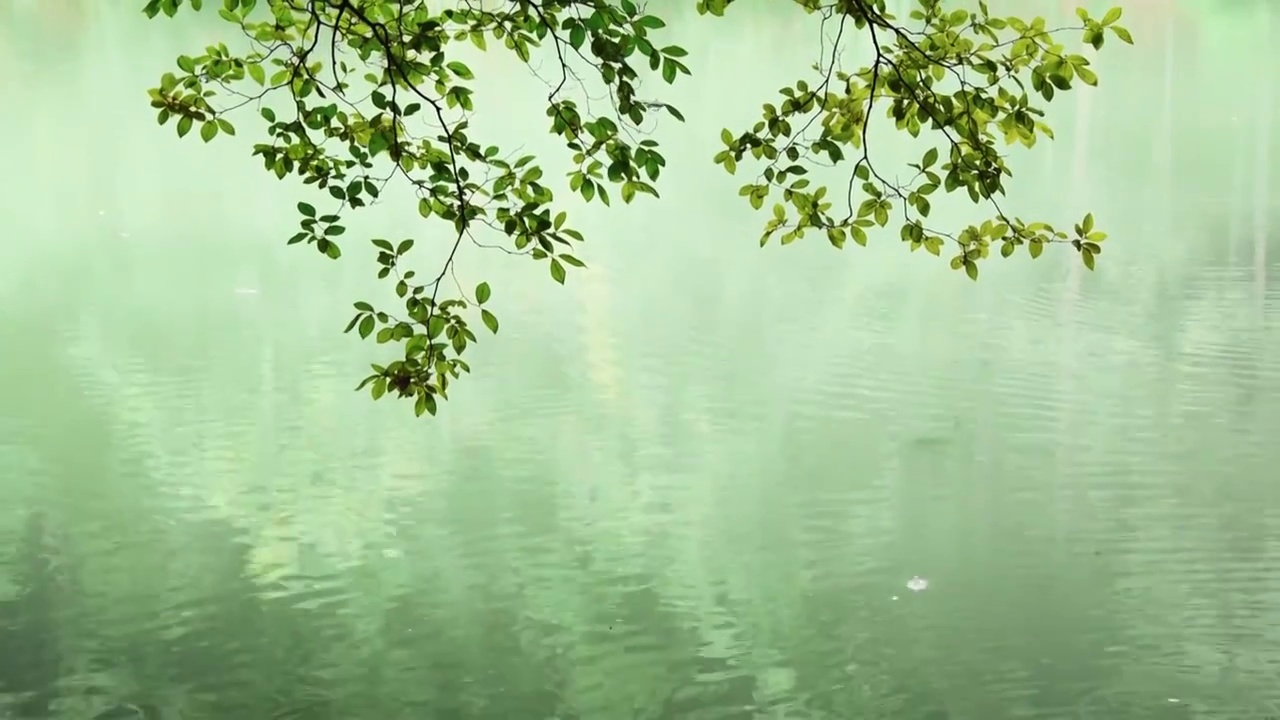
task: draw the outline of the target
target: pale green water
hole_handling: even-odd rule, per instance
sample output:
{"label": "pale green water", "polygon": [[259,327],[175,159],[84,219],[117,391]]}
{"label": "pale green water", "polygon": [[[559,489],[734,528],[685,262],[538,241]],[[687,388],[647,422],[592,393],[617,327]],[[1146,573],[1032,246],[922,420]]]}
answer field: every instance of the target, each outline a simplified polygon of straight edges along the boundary
{"label": "pale green water", "polygon": [[[1110,53],[1099,92],[1060,104],[1059,143],[1019,157],[1018,212],[1065,222],[1092,208],[1113,238],[1095,273],[1080,272],[1066,255],[987,264],[979,285],[889,238],[839,253],[820,243],[757,249],[759,223],[709,157],[720,125],[748,123],[757,105],[810,61],[775,38],[813,36],[746,10],[709,33],[697,22],[677,31],[693,53],[695,78],[673,94],[691,123],[665,133],[671,166],[661,203],[577,210],[592,268],[559,288],[537,266],[475,251],[462,260],[462,283],[492,282],[504,332],[476,348],[469,377],[438,420],[413,420],[410,408],[349,392],[376,349],[339,334],[352,300],[378,292],[363,248],[352,241],[338,264],[284,245],[299,187],[266,176],[245,149],[252,132],[208,149],[155,128],[143,92],[181,51],[213,39],[199,22],[153,23],[102,6],[74,30],[17,11],[4,18],[0,154],[6,161],[0,265],[0,717],[88,718],[121,702],[149,706],[167,718],[320,719],[953,718],[1261,718],[1280,714],[1280,450],[1280,274],[1277,270],[1274,60],[1264,58],[1280,17],[1258,5],[1205,5],[1182,11],[1169,53],[1151,12],[1130,22],[1144,46]],[[516,108],[478,117],[477,129],[545,153],[539,86],[493,60],[477,61],[484,101]],[[412,206],[368,212],[349,236],[420,233]],[[905,588],[914,575],[931,581],[919,594]]]}

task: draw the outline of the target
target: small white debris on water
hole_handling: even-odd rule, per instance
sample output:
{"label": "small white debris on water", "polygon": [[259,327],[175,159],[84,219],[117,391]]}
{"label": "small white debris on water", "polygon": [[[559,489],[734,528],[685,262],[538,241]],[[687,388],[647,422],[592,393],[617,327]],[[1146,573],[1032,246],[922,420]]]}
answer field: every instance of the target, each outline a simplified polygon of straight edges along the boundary
{"label": "small white debris on water", "polygon": [[914,576],[906,583],[906,587],[914,592],[919,592],[929,588],[929,581],[926,579],[918,576]]}
{"label": "small white debris on water", "polygon": [[257,294],[258,290],[254,288],[243,287],[239,287],[234,289],[235,294],[248,295]]}
{"label": "small white debris on water", "polygon": [[893,596],[891,596],[891,600],[896,601],[899,599],[899,596],[895,595]]}
{"label": "small white debris on water", "polygon": [[1177,703],[1181,702],[1180,699],[1176,698],[1168,698],[1168,702],[1171,703]]}

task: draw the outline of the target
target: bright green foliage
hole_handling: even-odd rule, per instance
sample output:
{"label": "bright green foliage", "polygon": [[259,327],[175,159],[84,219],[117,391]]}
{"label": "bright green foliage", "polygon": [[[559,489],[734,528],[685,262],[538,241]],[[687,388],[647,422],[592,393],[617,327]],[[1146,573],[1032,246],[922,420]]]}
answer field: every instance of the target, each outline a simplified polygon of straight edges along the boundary
{"label": "bright green foliage", "polygon": [[[821,12],[839,39],[854,31],[868,35],[875,51],[872,63],[852,74],[837,69],[835,58],[813,65],[818,78],[781,89],[780,104],[766,103],[760,120],[746,133],[721,132],[725,148],[714,159],[732,174],[748,153],[763,168],[757,179],[739,190],[757,210],[776,193],[781,196],[760,239],[761,246],[777,234],[784,246],[812,231],[823,231],[834,246],[842,248],[849,238],[864,246],[868,228],[889,225],[893,213],[901,212],[900,237],[914,251],[922,247],[935,256],[952,247],[951,268],[964,270],[974,281],[994,242],[1006,258],[1024,244],[1034,259],[1048,242],[1071,242],[1091,270],[1106,234],[1094,230],[1092,215],[1086,215],[1072,237],[1043,222],[1028,223],[1005,213],[998,200],[1011,173],[1000,150],[1001,145],[1033,146],[1039,133],[1053,138],[1037,100],[1051,101],[1059,90],[1069,90],[1076,79],[1090,86],[1098,83],[1087,58],[1067,52],[1041,18],[993,17],[984,1],[976,14],[963,9],[946,10],[944,0],[918,0],[908,20],[901,22],[885,11],[883,0],[852,0],[853,12],[842,12],[819,0],[794,0],[809,12]],[[913,138],[928,129],[940,142],[909,167],[916,173],[903,184],[886,178],[874,165],[867,142],[868,118],[878,109]],[[932,196],[940,187],[948,194],[962,188],[974,203],[989,203],[994,217],[952,233],[928,226]],[[812,187],[806,176],[812,163],[846,163],[851,155],[855,158],[843,207],[835,210],[826,186]],[[1115,24],[1122,12],[1114,7],[1099,21],[1078,9],[1084,42],[1100,49],[1107,29],[1129,43],[1129,31]],[[723,11],[724,1],[704,0],[711,12]]]}
{"label": "bright green foliage", "polygon": [[[203,142],[236,132],[229,115],[245,105],[257,104],[267,138],[252,151],[278,179],[294,174],[332,196],[332,209],[299,202],[300,225],[288,243],[308,243],[332,259],[341,256],[342,213],[371,204],[392,181],[406,184],[416,192],[419,213],[451,227],[447,261],[425,279],[405,265],[415,241],[374,239],[379,277],[394,282],[404,312],[392,314],[360,301],[346,331],[403,347],[400,356],[363,379],[375,399],[389,392],[414,399],[416,414],[435,413],[451,382],[470,368],[461,355],[476,338],[465,316],[476,309],[483,324],[496,334],[499,320],[484,306],[492,294],[487,282],[454,297],[441,294],[457,251],[479,223],[508,237],[508,251],[546,263],[552,279],[564,284],[568,267],[584,267],[571,252],[584,237],[569,225],[533,155],[515,156],[472,139],[467,118],[474,110],[472,70],[457,59],[456,42],[486,50],[494,43],[527,63],[536,47],[554,53],[562,68],[549,90],[546,113],[551,133],[562,138],[577,168],[568,175],[569,190],[609,205],[613,190],[628,204],[639,194],[654,195],[665,161],[653,139],[637,139],[640,127],[656,113],[684,120],[675,106],[636,98],[642,80],[654,76],[669,84],[688,72],[685,49],[659,41],[665,22],[632,0],[514,0],[488,4],[382,0],[220,0],[218,14],[252,41],[249,51],[234,54],[222,43],[177,59],[178,73],[165,73],[150,95],[161,125],[173,119],[180,137],[198,126]],[[843,43],[860,34],[876,49],[872,64],[851,74],[835,68],[838,49],[827,47],[813,79],[796,81],[748,132],[722,131],[716,162],[733,174],[749,155],[760,167],[758,177],[739,191],[758,210],[776,196],[761,244],[777,234],[785,245],[815,230],[839,248],[849,239],[865,245],[869,228],[900,222],[902,240],[937,255],[952,247],[951,266],[975,278],[993,243],[1006,258],[1022,244],[1037,258],[1047,243],[1070,242],[1091,269],[1106,234],[1094,230],[1091,214],[1069,235],[1041,222],[1026,223],[1005,213],[998,202],[1010,173],[1000,147],[1051,135],[1041,105],[1078,80],[1091,86],[1097,81],[1085,57],[1067,52],[1043,19],[995,18],[981,2],[978,12],[944,8],[944,0],[918,0],[908,19],[893,18],[883,0],[793,0],[797,11],[821,13]],[[905,184],[889,180],[875,167],[865,138],[872,113],[886,115],[903,131],[936,139]],[[992,219],[951,233],[929,227],[930,197],[940,188],[991,206]],[[1108,31],[1131,43],[1115,8],[1099,20],[1079,11],[1084,41],[1100,49]],[[604,85],[612,102],[600,115],[566,97],[566,85],[587,80]],[[805,177],[812,165],[850,164],[848,190],[834,194]],[[200,11],[206,0],[147,0],[145,14],[173,16],[183,4]],[[696,0],[699,14],[722,15],[733,0]],[[258,101],[279,92],[290,110],[280,115]]]}

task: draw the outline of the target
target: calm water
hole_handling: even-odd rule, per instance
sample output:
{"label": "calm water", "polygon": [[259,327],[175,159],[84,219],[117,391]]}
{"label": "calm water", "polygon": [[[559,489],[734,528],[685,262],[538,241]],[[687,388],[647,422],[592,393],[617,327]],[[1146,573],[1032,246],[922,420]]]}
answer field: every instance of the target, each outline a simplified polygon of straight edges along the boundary
{"label": "calm water", "polygon": [[[1280,250],[1274,84],[1280,17],[1267,3],[1131,3],[1130,24],[1142,44],[1105,53],[1100,90],[1055,104],[1059,141],[1016,158],[1018,213],[1068,223],[1090,208],[1112,236],[1095,274],[1064,254],[988,264],[978,285],[888,238],[839,253],[819,242],[757,249],[760,222],[709,158],[721,125],[745,126],[772,90],[805,70],[815,28],[747,8],[709,32],[691,17],[673,32],[693,53],[694,79],[673,92],[691,122],[659,133],[671,150],[663,201],[613,209],[569,207],[590,238],[588,271],[557,287],[537,266],[476,250],[462,259],[461,282],[491,281],[504,331],[475,349],[474,369],[440,419],[415,421],[408,407],[350,392],[379,349],[339,334],[353,299],[382,297],[367,250],[354,240],[339,263],[284,245],[301,188],[266,176],[246,150],[254,129],[208,149],[156,128],[143,93],[180,53],[221,37],[212,17],[153,23],[98,3],[5,6],[0,37],[0,156],[5,159],[0,267],[0,717],[312,719],[732,719],[1259,718],[1280,715],[1280,450]],[[475,130],[548,154],[537,81],[493,57],[474,61],[485,83]],[[357,220],[349,237],[428,235],[409,205],[388,205]],[[882,165],[906,161],[886,134]]]}

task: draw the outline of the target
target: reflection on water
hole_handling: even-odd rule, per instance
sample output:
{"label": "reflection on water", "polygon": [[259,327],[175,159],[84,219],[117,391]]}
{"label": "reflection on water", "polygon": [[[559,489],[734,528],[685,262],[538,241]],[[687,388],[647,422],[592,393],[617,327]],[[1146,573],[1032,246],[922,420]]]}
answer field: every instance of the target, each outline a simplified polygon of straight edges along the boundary
{"label": "reflection on water", "polygon": [[[1277,18],[1269,4],[1178,3],[1170,21],[1156,3],[1131,4],[1132,27],[1151,41],[1100,56],[1101,89],[1055,105],[1059,141],[1017,158],[1016,203],[1060,221],[1092,208],[1113,237],[1095,274],[1065,257],[991,265],[977,286],[887,240],[837,255],[819,245],[756,249],[757,223],[705,157],[720,126],[748,119],[764,93],[803,70],[810,58],[795,48],[762,59],[758,42],[676,28],[702,65],[678,95],[691,126],[669,140],[673,165],[662,208],[571,208],[591,232],[590,271],[561,289],[532,269],[478,253],[463,260],[463,282],[492,281],[504,332],[476,349],[475,369],[441,418],[426,422],[349,389],[376,350],[338,334],[352,299],[377,292],[356,242],[338,264],[284,246],[298,189],[265,176],[233,140],[212,151],[158,132],[140,93],[181,49],[206,42],[215,27],[197,17],[158,25],[96,9],[100,22],[78,27],[14,4],[5,16],[4,53],[39,33],[65,33],[93,63],[41,63],[53,50],[21,45],[22,70],[1,69],[11,105],[45,110],[7,116],[2,151],[18,189],[5,195],[6,239],[0,248],[0,348],[0,449],[0,717],[117,718],[1259,718],[1280,713],[1280,572],[1280,487],[1272,482],[1280,420],[1280,285],[1276,281],[1272,57],[1266,56]],[[477,131],[535,142],[542,127],[510,111],[477,117]],[[768,16],[746,9],[724,27],[759,38],[792,32],[801,48],[812,26],[773,28]],[[404,236],[417,220],[388,211],[357,220],[351,234]],[[475,65],[534,110],[539,90],[491,58]],[[75,172],[49,160],[72,154]]]}

